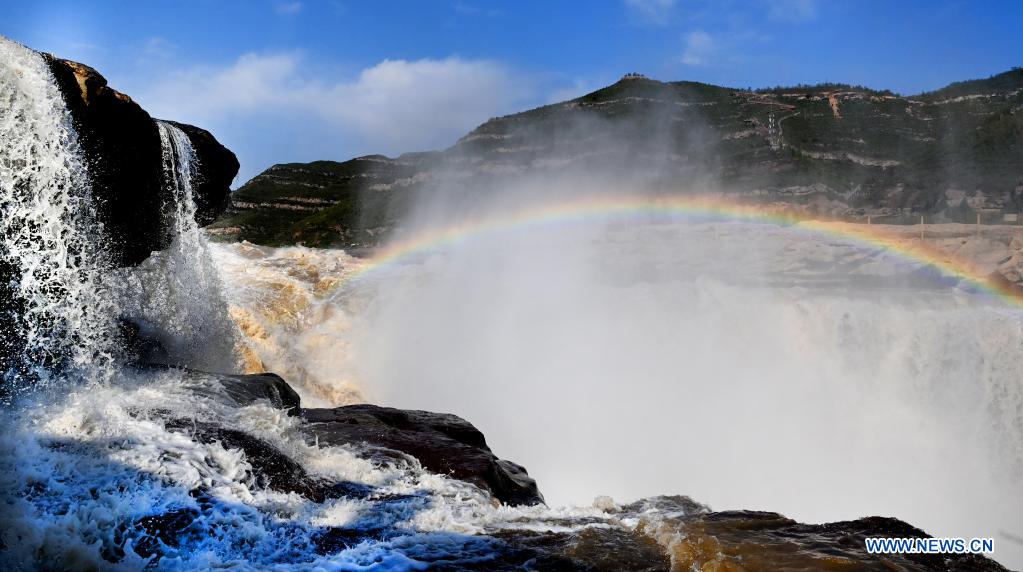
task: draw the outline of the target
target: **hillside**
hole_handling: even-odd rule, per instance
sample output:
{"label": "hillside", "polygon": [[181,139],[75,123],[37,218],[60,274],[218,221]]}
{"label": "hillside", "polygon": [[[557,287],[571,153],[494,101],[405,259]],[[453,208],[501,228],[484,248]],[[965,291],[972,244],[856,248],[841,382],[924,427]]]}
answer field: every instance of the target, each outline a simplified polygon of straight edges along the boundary
{"label": "hillside", "polygon": [[917,220],[921,214],[933,221],[973,221],[979,212],[985,222],[998,222],[1023,208],[1023,69],[1017,68],[987,79],[959,82],[933,92],[910,96],[840,84],[747,90],[690,82],[658,82],[631,73],[617,83],[578,98],[487,121],[444,151],[403,155],[395,159],[373,155],[340,163],[331,161],[274,165],[234,192],[231,210],[209,229],[216,236],[273,245],[287,244],[365,246],[376,244],[411,202],[440,187],[474,193],[526,179],[568,177],[607,184],[639,186],[659,193],[726,192],[753,202],[778,204],[815,215],[852,220],[876,219],[895,224]]}

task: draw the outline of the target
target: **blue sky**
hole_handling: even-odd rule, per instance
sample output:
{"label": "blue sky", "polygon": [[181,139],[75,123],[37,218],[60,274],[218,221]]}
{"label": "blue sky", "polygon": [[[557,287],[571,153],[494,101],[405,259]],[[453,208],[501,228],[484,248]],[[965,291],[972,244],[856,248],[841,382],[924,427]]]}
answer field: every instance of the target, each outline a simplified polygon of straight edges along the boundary
{"label": "blue sky", "polygon": [[687,79],[737,87],[756,87],[838,81],[910,93],[938,88],[952,81],[988,76],[1023,64],[1023,3],[1019,1],[731,0],[612,0],[584,2],[378,1],[257,0],[99,1],[0,0],[0,33],[30,46],[94,66],[116,87],[134,97],[153,115],[203,125],[238,154],[243,166],[237,185],[276,162],[350,158],[357,155],[443,148],[486,118],[576,96],[616,81],[625,72],[636,71],[661,80]]}

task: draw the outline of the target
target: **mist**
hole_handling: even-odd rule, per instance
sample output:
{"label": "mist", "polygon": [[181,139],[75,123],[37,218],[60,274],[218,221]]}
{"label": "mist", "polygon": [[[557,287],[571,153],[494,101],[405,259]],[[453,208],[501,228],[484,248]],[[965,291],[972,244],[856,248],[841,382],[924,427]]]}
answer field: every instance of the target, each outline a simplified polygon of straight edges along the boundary
{"label": "mist", "polygon": [[[600,494],[623,502],[654,494],[687,494],[717,510],[754,508],[813,523],[888,514],[914,522],[935,536],[1019,535],[1023,468],[1020,374],[1023,361],[1023,332],[1015,312],[966,288],[920,279],[921,263],[800,228],[693,216],[581,215],[474,234],[422,252],[360,280],[351,332],[356,376],[368,400],[398,407],[455,412],[479,426],[493,449],[528,466],[551,505],[587,504]],[[469,220],[501,220],[511,213],[600,196],[652,197],[680,193],[721,194],[713,164],[697,153],[684,158],[644,155],[674,132],[664,117],[650,117],[641,141],[625,138],[620,147],[588,156],[585,143],[608,134],[607,125],[585,116],[566,129],[567,137],[535,137],[528,152],[555,159],[551,164],[501,168],[502,178],[478,174],[486,168],[449,159],[451,167],[405,216],[396,242]],[[1020,548],[1002,540],[998,552],[1020,558]]]}

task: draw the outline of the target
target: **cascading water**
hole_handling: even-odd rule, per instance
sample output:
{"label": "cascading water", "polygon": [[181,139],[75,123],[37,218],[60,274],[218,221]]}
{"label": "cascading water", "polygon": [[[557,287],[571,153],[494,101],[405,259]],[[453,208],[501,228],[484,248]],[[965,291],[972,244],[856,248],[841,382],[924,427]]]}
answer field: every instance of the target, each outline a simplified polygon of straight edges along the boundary
{"label": "cascading water", "polygon": [[162,251],[155,253],[137,269],[126,272],[122,296],[127,313],[148,328],[147,334],[155,336],[163,345],[171,362],[216,371],[233,371],[238,365],[235,357],[236,329],[228,316],[219,275],[214,265],[205,236],[196,222],[193,189],[197,160],[191,141],[181,129],[172,123],[157,121],[161,141],[165,189],[165,224],[170,237],[170,245]]}
{"label": "cascading water", "polygon": [[0,36],[0,228],[0,270],[3,280],[3,342],[5,393],[13,392],[29,384],[52,383],[59,379],[51,374],[56,371],[93,378],[105,376],[115,353],[113,341],[115,306],[112,296],[102,282],[110,268],[98,243],[88,178],[68,111],[43,58],[37,53]]}
{"label": "cascading water", "polygon": [[361,266],[362,261],[339,250],[323,250],[298,247],[274,249],[245,244],[234,247],[218,246],[212,250],[217,267],[226,276],[225,293],[230,302],[230,313],[244,336],[245,368],[246,372],[272,371],[284,377],[308,406],[329,407],[364,402],[353,372],[355,362],[350,327],[351,309],[335,294],[339,285]]}

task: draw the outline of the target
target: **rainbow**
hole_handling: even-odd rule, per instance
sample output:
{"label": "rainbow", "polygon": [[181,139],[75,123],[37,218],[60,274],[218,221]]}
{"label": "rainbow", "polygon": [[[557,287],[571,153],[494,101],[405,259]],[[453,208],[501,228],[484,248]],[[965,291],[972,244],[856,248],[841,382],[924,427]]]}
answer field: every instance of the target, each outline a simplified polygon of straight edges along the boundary
{"label": "rainbow", "polygon": [[993,279],[989,271],[969,261],[956,258],[934,245],[891,230],[885,226],[812,219],[786,210],[772,210],[764,207],[708,196],[684,196],[653,198],[598,196],[535,206],[495,216],[472,219],[397,240],[377,250],[343,279],[342,284],[357,280],[425,253],[481,237],[526,231],[550,226],[626,217],[651,215],[719,220],[741,220],[790,226],[816,234],[830,236],[872,249],[889,252],[907,260],[933,268],[943,275],[961,280],[1014,306],[1023,308],[1023,291],[1007,282]]}

